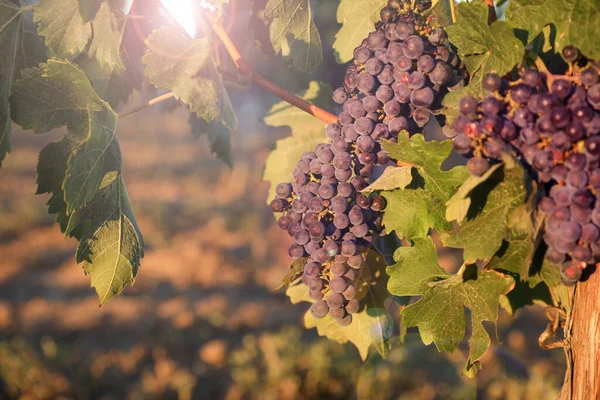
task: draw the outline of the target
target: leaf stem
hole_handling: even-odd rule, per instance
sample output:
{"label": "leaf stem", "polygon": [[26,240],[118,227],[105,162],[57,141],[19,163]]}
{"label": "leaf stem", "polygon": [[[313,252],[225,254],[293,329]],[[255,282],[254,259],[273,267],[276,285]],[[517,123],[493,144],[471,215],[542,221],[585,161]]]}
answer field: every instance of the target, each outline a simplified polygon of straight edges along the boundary
{"label": "leaf stem", "polygon": [[451,15],[453,25],[457,20],[457,16],[456,5],[455,0],[450,0],[449,3],[449,4]]}
{"label": "leaf stem", "polygon": [[173,92],[169,92],[167,93],[162,95],[154,98],[148,101],[148,102],[138,106],[131,110],[123,113],[121,113],[118,115],[120,119],[121,118],[131,115],[152,106],[166,100],[170,99],[174,97],[174,93]]}
{"label": "leaf stem", "polygon": [[254,84],[262,88],[281,99],[302,110],[312,115],[325,123],[330,124],[337,122],[338,118],[334,115],[289,92],[263,77],[254,70],[243,58],[226,30],[220,21],[214,21],[216,19],[203,15],[212,28],[217,37],[221,40],[227,52],[242,75],[249,77]]}
{"label": "leaf stem", "polygon": [[550,72],[541,57],[537,56],[534,62],[535,65],[539,71],[544,73],[546,77],[546,86],[550,89],[553,83],[557,79],[562,79],[570,81],[575,81],[576,79],[575,77],[571,77],[563,75],[555,75]]}

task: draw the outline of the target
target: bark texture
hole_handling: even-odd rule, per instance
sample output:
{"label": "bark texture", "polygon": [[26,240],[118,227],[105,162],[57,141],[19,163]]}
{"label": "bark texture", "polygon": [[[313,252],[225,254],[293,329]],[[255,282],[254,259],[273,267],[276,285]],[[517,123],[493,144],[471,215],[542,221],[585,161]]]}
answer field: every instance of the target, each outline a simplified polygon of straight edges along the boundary
{"label": "bark texture", "polygon": [[566,335],[568,339],[568,346],[566,350],[568,367],[564,386],[559,397],[560,400],[600,400],[600,269],[590,275],[586,282],[580,282],[575,290],[575,294],[570,332],[568,324]]}

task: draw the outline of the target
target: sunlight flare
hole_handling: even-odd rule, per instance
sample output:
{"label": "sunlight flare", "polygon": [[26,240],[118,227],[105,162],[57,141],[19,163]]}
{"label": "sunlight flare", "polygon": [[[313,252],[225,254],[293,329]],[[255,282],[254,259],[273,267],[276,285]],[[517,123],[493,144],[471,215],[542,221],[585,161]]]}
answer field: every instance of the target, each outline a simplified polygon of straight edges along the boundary
{"label": "sunlight flare", "polygon": [[197,16],[197,11],[193,0],[160,0],[162,4],[169,13],[179,24],[192,39],[196,36],[197,28],[196,18]]}

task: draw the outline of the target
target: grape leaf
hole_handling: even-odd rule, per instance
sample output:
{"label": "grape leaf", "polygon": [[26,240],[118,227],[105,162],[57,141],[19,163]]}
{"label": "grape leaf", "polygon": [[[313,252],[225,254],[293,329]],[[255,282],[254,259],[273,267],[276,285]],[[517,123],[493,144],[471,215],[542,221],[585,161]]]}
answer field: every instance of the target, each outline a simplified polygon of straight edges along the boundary
{"label": "grape leaf", "polygon": [[126,72],[124,73],[106,67],[102,67],[96,59],[87,57],[83,57],[77,62],[80,67],[86,74],[98,96],[110,104],[114,107],[127,102],[134,89],[141,89],[141,75],[137,74],[128,67]]}
{"label": "grape leaf", "polygon": [[38,34],[46,38],[46,44],[51,55],[58,58],[74,58],[85,53],[97,59],[102,66],[122,72],[125,67],[120,55],[120,48],[126,20],[114,13],[109,3],[105,1],[98,5],[99,9],[94,14],[93,7],[84,10],[86,18],[90,18],[90,22],[84,21],[80,7],[80,0],[41,0],[34,9],[34,19],[38,26]]}
{"label": "grape leaf", "polygon": [[487,22],[488,16],[488,6],[484,1],[478,0],[470,3],[461,3],[457,5],[457,19],[456,23],[447,28],[449,39],[452,44],[458,48],[458,53],[465,63],[470,74],[470,84],[481,93],[482,89],[481,85],[483,77],[491,71],[503,75],[512,70],[515,65],[520,62],[524,54],[524,45],[514,34],[512,25],[505,21],[498,20],[488,26]]}
{"label": "grape leaf", "polygon": [[363,189],[363,192],[368,193],[378,190],[383,190],[390,191],[396,189],[403,189],[412,182],[412,178],[411,167],[398,167],[390,166],[383,171],[382,175],[373,182],[367,188]]}
{"label": "grape leaf", "polygon": [[84,51],[90,40],[92,35],[92,25],[83,21],[79,8],[78,0],[64,0],[60,1],[52,0],[40,0],[34,11],[34,20],[38,25],[38,34],[46,38],[46,44],[51,55],[60,58],[74,57],[80,54]]}
{"label": "grape leaf", "polygon": [[[143,247],[143,239],[134,216],[120,172],[106,175],[94,200],[83,209],[70,216],[69,227],[76,228],[85,223],[86,232],[81,238],[77,249],[76,258],[77,263],[83,263],[83,269],[85,273],[91,275],[91,285],[97,290],[100,306],[123,291],[126,285],[132,285],[137,274],[140,261],[144,254]],[[68,229],[67,233],[73,232]]]}
{"label": "grape leaf", "polygon": [[323,48],[318,30],[312,19],[311,0],[269,0],[265,7],[264,17],[270,21],[270,39],[276,53],[281,53],[285,60],[290,61],[295,68],[303,72],[311,73],[323,62]]}
{"label": "grape leaf", "polygon": [[38,164],[38,193],[53,193],[48,203],[50,213],[57,213],[57,220],[63,232],[80,240],[76,257],[77,263],[83,263],[84,272],[92,276],[92,286],[96,288],[101,305],[123,290],[126,285],[133,283],[143,252],[143,240],[136,223],[121,176],[121,154],[115,135],[117,116],[111,108],[96,95],[82,70],[74,64],[68,61],[50,59],[38,68],[24,70],[22,78],[15,82],[12,99],[13,119],[28,129],[32,128],[42,132],[67,124],[69,133],[61,142],[49,144],[42,150]]}
{"label": "grape leaf", "polygon": [[363,39],[367,37],[370,32],[374,31],[375,23],[380,20],[380,10],[387,5],[387,0],[363,0],[359,1],[353,0],[341,0],[340,4],[337,11],[337,20],[342,26],[335,36],[335,41],[333,45],[337,62],[341,64],[347,62],[353,58],[353,50],[360,45]]}
{"label": "grape leaf", "polygon": [[388,205],[384,211],[383,222],[388,232],[395,230],[400,237],[411,238],[417,236],[422,237],[427,235],[429,228],[434,228],[442,232],[452,230],[452,224],[445,220],[445,204],[453,194],[456,189],[467,177],[466,169],[462,166],[453,168],[449,171],[442,171],[441,166],[452,150],[452,142],[449,140],[442,142],[431,141],[426,143],[422,135],[414,135],[410,137],[405,133],[401,133],[398,137],[398,143],[382,142],[383,149],[394,159],[414,166],[414,172],[413,182],[403,190],[385,191],[381,193],[387,200]]}
{"label": "grape leaf", "polygon": [[554,24],[556,28],[556,46],[559,51],[568,45],[572,45],[580,49],[587,57],[595,59],[600,58],[600,44],[597,39],[600,35],[600,5],[597,0],[511,0],[506,11],[506,20],[516,26],[524,44],[528,44],[549,24]]}
{"label": "grape leaf", "polygon": [[196,39],[187,39],[179,27],[165,27],[154,31],[146,41],[148,49],[142,60],[146,67],[145,72],[151,83],[161,89],[173,91],[174,96],[189,106],[190,110],[208,122],[215,120],[230,129],[235,129],[237,125],[237,118],[220,74],[217,69],[212,53],[212,44],[207,37]]}
{"label": "grape leaf", "polygon": [[297,279],[288,286],[285,293],[289,298],[291,303],[295,305],[303,302],[315,302],[309,297],[309,292],[306,285],[302,283],[301,279]]}
{"label": "grape leaf", "polygon": [[498,170],[487,180],[473,191],[471,197],[472,202],[482,201],[486,204],[472,204],[470,209],[481,210],[474,215],[468,216],[462,223],[459,231],[451,234],[442,234],[442,240],[446,246],[464,249],[464,258],[466,263],[473,263],[478,260],[488,260],[500,249],[504,238],[509,231],[509,215],[516,208],[525,203],[530,189],[526,184],[527,177],[526,173],[516,160],[506,158],[504,168]]}
{"label": "grape leaf", "polygon": [[426,15],[435,17],[435,21],[433,23],[439,24],[440,26],[445,27],[452,25],[452,15],[450,2],[455,0],[433,0],[431,7],[425,14]]}
{"label": "grape leaf", "polygon": [[[329,314],[321,319],[314,318],[309,310],[305,315],[304,320],[306,328],[316,328],[319,335],[341,343],[351,342],[356,346],[363,361],[367,358],[369,348],[373,345],[384,358],[389,352],[391,336],[393,332],[393,320],[384,307],[385,300],[389,297],[386,288],[388,278],[384,272],[386,264],[382,256],[374,251],[370,251],[361,272],[362,284],[356,297],[361,299],[362,306],[361,311],[353,315],[352,323],[347,327],[340,327]],[[308,289],[306,285],[301,285],[307,293]]]}
{"label": "grape leaf", "polygon": [[22,69],[44,60],[45,49],[36,34],[31,19],[31,15],[7,0],[0,0],[0,56],[2,60],[0,64],[0,168],[5,157],[11,150],[12,123],[10,117],[11,112],[9,100],[13,82],[18,76]]}
{"label": "grape leaf", "polygon": [[[304,268],[307,262],[307,258],[304,257],[293,261],[288,272],[282,281],[282,283],[274,290],[278,290],[282,288],[292,284],[296,280],[303,274]],[[292,299],[292,303],[295,304],[293,300]]]}
{"label": "grape leaf", "polygon": [[502,167],[502,164],[498,163],[499,164],[492,165],[489,170],[480,177],[474,176],[469,176],[465,182],[460,187],[451,199],[447,203],[446,218],[449,222],[455,220],[460,224],[466,216],[471,205],[471,199],[468,195],[472,192],[471,191],[491,177],[497,169]]}
{"label": "grape leaf", "polygon": [[94,34],[89,47],[88,54],[98,60],[101,66],[122,73],[125,68],[120,52],[121,44],[126,20],[113,11],[108,2],[104,1],[101,5],[96,15],[92,24]]}
{"label": "grape leaf", "polygon": [[69,158],[67,172],[63,183],[64,197],[67,204],[67,214],[82,208],[97,195],[97,191],[101,183],[107,174],[120,170],[122,162],[120,150],[116,138],[116,131],[117,117],[115,113],[108,110],[104,112],[90,111],[88,131],[84,141]]}
{"label": "grape leaf", "polygon": [[[309,151],[313,151],[316,145],[328,140],[324,133],[325,124],[312,116],[286,102],[282,101],[274,105],[269,111],[263,122],[272,127],[289,126],[292,132],[292,136],[277,141],[274,148],[267,158],[262,179],[271,183],[267,199],[269,203],[275,196],[275,188],[278,183],[290,181],[292,173],[302,153]],[[301,97],[325,109],[330,108],[331,86],[319,82],[311,81],[309,87]]]}
{"label": "grape leaf", "polygon": [[104,0],[79,0],[79,8],[83,22],[88,22],[93,20],[98,12]]}
{"label": "grape leaf", "polygon": [[192,134],[196,139],[203,135],[207,136],[210,146],[211,152],[217,155],[217,157],[231,167],[233,166],[233,161],[231,137],[231,130],[219,122],[215,121],[207,122],[202,118],[198,118],[195,113],[190,113],[189,121],[191,128]]}
{"label": "grape leaf", "polygon": [[472,322],[472,334],[468,341],[470,353],[465,372],[472,375],[478,368],[478,360],[485,354],[490,343],[490,339],[482,323],[487,320],[496,323],[498,306],[501,295],[508,293],[514,287],[514,279],[493,271],[478,271],[476,265],[464,265],[456,275],[449,275],[440,267],[432,240],[428,238],[414,238],[414,247],[401,247],[394,253],[398,264],[388,269],[389,273],[399,275],[390,277],[389,293],[399,296],[423,295],[417,302],[406,307],[401,313],[403,322],[408,327],[418,326],[422,342],[427,345],[434,343],[439,351],[453,352],[465,336],[467,323],[465,313],[465,307],[469,309]]}
{"label": "grape leaf", "polygon": [[70,128],[76,130],[82,127],[86,129],[89,125],[89,110],[100,111],[105,104],[98,96],[92,87],[84,72],[78,67],[68,61],[53,59],[49,59],[46,64],[41,64],[39,68],[34,68],[23,70],[20,78],[14,82],[11,99],[12,113],[12,120],[27,130],[32,129],[39,133],[44,133],[56,128],[66,125]]}

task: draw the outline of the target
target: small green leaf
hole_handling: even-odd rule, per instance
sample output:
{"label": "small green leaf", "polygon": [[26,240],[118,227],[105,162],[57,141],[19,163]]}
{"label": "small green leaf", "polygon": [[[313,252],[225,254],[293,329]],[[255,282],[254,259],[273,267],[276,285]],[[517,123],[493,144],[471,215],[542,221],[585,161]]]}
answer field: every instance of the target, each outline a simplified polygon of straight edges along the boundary
{"label": "small green leaf", "polygon": [[265,18],[270,19],[270,37],[275,53],[281,53],[285,61],[291,62],[294,67],[302,72],[311,73],[323,62],[323,50],[319,33],[312,19],[311,0],[269,0],[265,7]]}
{"label": "small green leaf", "polygon": [[0,59],[4,60],[0,64],[0,168],[5,157],[11,150],[12,123],[10,118],[11,110],[9,100],[14,80],[18,78],[21,70],[44,60],[45,48],[36,33],[31,19],[31,15],[7,0],[0,0]]}
{"label": "small green leaf", "polygon": [[506,10],[506,20],[518,28],[519,35],[524,44],[528,44],[549,24],[553,24],[556,28],[556,45],[558,52],[568,45],[572,45],[580,49],[585,56],[594,59],[600,58],[600,44],[597,39],[600,35],[600,6],[597,0],[511,0]]}
{"label": "small green leaf", "polygon": [[198,118],[196,114],[190,113],[189,121],[191,128],[192,135],[197,139],[201,136],[206,135],[210,145],[211,152],[217,155],[217,157],[231,167],[233,166],[233,161],[231,137],[231,130],[219,122],[215,120],[208,122],[201,118]]}
{"label": "small green leaf", "polygon": [[497,169],[502,167],[502,164],[495,164],[484,174],[479,177],[473,176],[469,176],[465,182],[460,187],[451,199],[447,203],[446,218],[449,222],[455,220],[460,224],[466,217],[471,204],[471,198],[468,196],[471,191],[491,177]]}
{"label": "small green leaf", "polygon": [[106,104],[95,92],[85,74],[80,68],[68,61],[51,59],[45,64],[41,64],[39,68],[24,69],[20,79],[14,82],[13,93],[11,97],[12,119],[24,129],[32,129],[39,133],[44,133],[56,128],[66,125],[72,129],[87,129],[89,125],[89,110],[100,111]]}
{"label": "small green leaf", "polygon": [[[367,358],[369,348],[373,345],[384,358],[389,352],[391,347],[390,340],[393,333],[393,320],[390,315],[385,309],[384,305],[389,297],[386,289],[387,281],[387,276],[384,272],[386,267],[386,263],[381,255],[374,251],[370,251],[361,272],[361,285],[359,298],[362,306],[360,312],[353,315],[352,323],[347,327],[340,327],[329,314],[323,319],[315,319],[310,312],[306,313],[304,319],[306,328],[316,328],[319,335],[341,343],[351,342],[356,346],[363,360]],[[297,299],[303,297],[291,288],[287,290]],[[300,284],[296,286],[302,286],[304,293],[308,292],[307,285]]]}
{"label": "small green leaf", "polygon": [[116,140],[116,131],[117,117],[115,113],[108,110],[104,112],[90,111],[89,124],[89,129],[84,141],[71,155],[68,161],[68,168],[62,188],[64,192],[64,198],[67,204],[67,214],[80,209],[95,197],[102,181],[108,173],[120,171],[122,162],[120,149]]}
{"label": "small green leaf", "polygon": [[500,249],[504,238],[509,230],[508,218],[511,212],[526,202],[530,188],[526,184],[527,175],[524,169],[515,161],[506,158],[504,169],[498,169],[491,177],[478,187],[472,196],[472,202],[484,200],[486,204],[479,204],[474,208],[481,209],[476,215],[468,217],[462,224],[459,231],[451,234],[442,234],[442,241],[446,246],[464,249],[464,258],[466,263],[473,263],[478,260],[488,260]]}
{"label": "small green leaf", "polygon": [[145,73],[151,83],[161,89],[173,91],[176,98],[188,105],[191,111],[208,122],[215,120],[232,130],[236,128],[238,121],[212,54],[212,44],[209,38],[191,39],[186,38],[179,27],[164,27],[154,31],[146,41],[148,49],[142,60],[146,66]]}
{"label": "small green leaf", "polygon": [[[482,323],[487,320],[496,323],[500,297],[512,289],[514,282],[512,278],[493,271],[478,271],[476,265],[464,265],[456,275],[451,276],[445,273],[439,265],[434,247],[430,238],[414,239],[415,248],[402,247],[394,254],[399,264],[387,270],[391,273],[389,289],[393,295],[402,296],[422,295],[421,299],[405,308],[401,313],[404,323],[408,327],[418,326],[423,343],[428,345],[434,342],[439,351],[454,351],[465,336],[467,324],[464,307],[470,309],[472,322],[472,332],[469,342],[470,355],[467,366],[472,366],[485,354],[490,343],[490,339]],[[415,255],[419,255],[419,260],[414,260]]]}
{"label": "small green leaf", "polygon": [[282,283],[274,290],[278,290],[282,288],[292,284],[298,277],[302,275],[305,266],[307,262],[307,258],[303,257],[293,262],[288,272],[282,281]]}
{"label": "small green leaf", "polygon": [[69,225],[79,226],[85,222],[87,233],[81,237],[80,243],[77,249],[76,261],[83,264],[84,273],[91,275],[91,285],[95,288],[99,298],[100,305],[104,304],[113,297],[122,292],[126,285],[132,285],[136,277],[140,261],[144,254],[143,247],[143,239],[136,222],[120,173],[109,177],[113,180],[105,187],[101,187],[95,199],[84,209],[73,214],[70,218]]}
{"label": "small green leaf", "polygon": [[458,48],[459,55],[464,61],[470,74],[470,85],[482,92],[481,84],[484,76],[490,72],[494,72],[503,75],[512,70],[521,60],[524,54],[524,44],[515,36],[512,25],[505,21],[499,20],[488,26],[487,22],[488,16],[488,6],[484,1],[478,0],[470,3],[461,3],[457,5],[457,19],[456,23],[447,28],[450,42]]}
{"label": "small green leaf", "polygon": [[381,193],[387,199],[387,206],[384,212],[383,222],[388,232],[395,231],[401,237],[409,238],[426,236],[430,228],[434,228],[441,232],[452,230],[452,224],[445,220],[446,209],[445,204],[468,176],[466,169],[462,166],[454,168],[448,171],[442,171],[441,166],[452,150],[452,142],[448,140],[441,142],[433,141],[425,142],[423,136],[418,134],[410,137],[404,132],[398,135],[398,143],[382,142],[383,149],[394,159],[414,166],[412,183],[403,190],[385,191]]}
{"label": "small green leaf", "polygon": [[366,188],[362,192],[369,193],[380,190],[390,191],[396,189],[403,189],[412,182],[412,178],[411,167],[398,167],[390,166],[383,171],[382,175]]}
{"label": "small green leaf", "polygon": [[360,45],[363,39],[367,37],[369,33],[375,30],[375,23],[380,20],[380,10],[387,5],[387,0],[365,0],[361,1],[351,0],[341,0],[340,4],[337,11],[337,20],[342,26],[335,36],[336,39],[333,45],[337,62],[342,64],[347,62],[353,58],[353,50]]}
{"label": "small green leaf", "polygon": [[83,22],[88,22],[93,20],[98,12],[104,0],[79,0],[79,7],[81,15]]}
{"label": "small green leaf", "polygon": [[437,24],[443,27],[449,27],[452,23],[452,18],[451,7],[450,2],[455,0],[433,0],[431,7],[425,14],[433,17],[436,19],[431,23]]}
{"label": "small green leaf", "polygon": [[383,149],[395,160],[414,165],[419,174],[424,179],[426,188],[431,191],[434,195],[445,203],[454,193],[457,188],[464,182],[468,175],[465,167],[461,166],[455,167],[448,171],[441,171],[441,164],[448,158],[452,150],[452,140],[446,140],[441,142],[435,141],[426,142],[423,135],[417,134],[411,137],[405,132],[398,134],[398,143],[384,142],[382,144]]}
{"label": "small green leaf", "polygon": [[[292,173],[302,153],[314,150],[316,145],[328,139],[324,134],[325,124],[312,116],[284,101],[274,105],[269,111],[263,122],[272,127],[289,126],[292,132],[292,136],[277,141],[274,148],[267,158],[262,179],[271,183],[267,199],[269,203],[275,196],[275,188],[278,183],[290,181]],[[307,90],[301,97],[325,109],[330,106],[332,90],[330,86],[316,81],[311,81]]]}
{"label": "small green leaf", "polygon": [[40,0],[34,11],[34,20],[38,25],[38,34],[46,38],[46,44],[51,55],[60,58],[76,57],[84,51],[92,36],[92,27],[91,23],[84,23],[80,12],[78,0]]}
{"label": "small green leaf", "polygon": [[452,230],[452,224],[446,221],[444,215],[445,211],[445,207],[444,203],[435,197],[429,190],[417,188],[407,188],[403,190],[396,190],[389,192],[382,192],[381,195],[385,197],[387,203],[383,218],[383,223],[388,232],[395,231],[400,238],[426,237],[431,227],[441,232]]}
{"label": "small green leaf", "polygon": [[120,54],[121,44],[126,20],[120,17],[114,12],[113,12],[109,3],[105,1],[101,5],[94,19],[93,24],[94,35],[91,41],[88,52],[89,56],[94,57],[98,60],[101,66],[121,73],[126,69]]}
{"label": "small green leaf", "polygon": [[400,293],[404,296],[418,296],[430,289],[429,282],[446,279],[451,276],[444,269],[439,266],[437,255],[433,242],[427,238],[414,238],[412,247],[399,247],[394,254],[394,259],[398,262],[387,268],[387,273],[390,277],[388,284],[388,289],[392,294]]}

